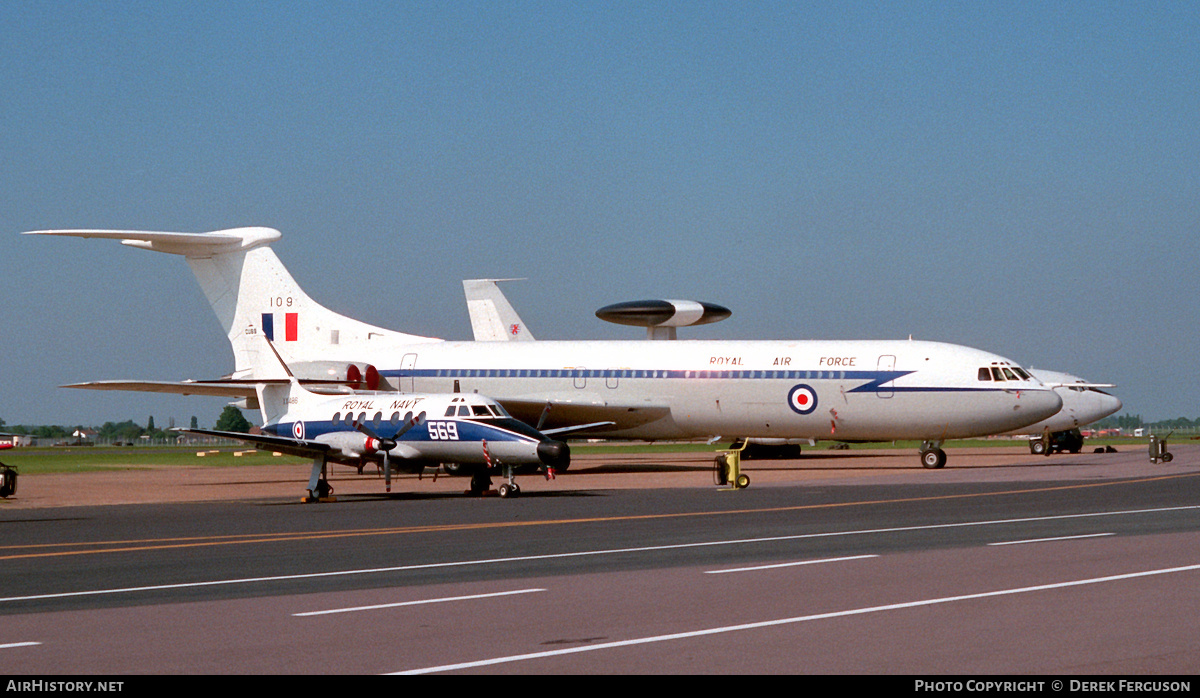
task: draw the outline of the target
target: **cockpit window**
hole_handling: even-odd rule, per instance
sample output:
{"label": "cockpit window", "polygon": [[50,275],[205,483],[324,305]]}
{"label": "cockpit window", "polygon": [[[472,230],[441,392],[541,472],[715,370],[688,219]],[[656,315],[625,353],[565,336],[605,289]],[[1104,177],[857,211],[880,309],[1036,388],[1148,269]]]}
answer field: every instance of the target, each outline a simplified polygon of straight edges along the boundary
{"label": "cockpit window", "polygon": [[1017,377],[1010,368],[1004,367],[1003,372],[1007,380],[1015,381],[1019,379]]}
{"label": "cockpit window", "polygon": [[991,373],[987,367],[981,367],[978,371],[978,381],[991,381],[992,379]]}
{"label": "cockpit window", "polygon": [[486,405],[472,405],[471,408],[472,408],[473,416],[480,417],[490,417],[492,416],[488,409]]}
{"label": "cockpit window", "polygon": [[1023,380],[1031,380],[1031,376],[1021,368],[1018,366],[1014,366],[1013,371]]}
{"label": "cockpit window", "polygon": [[998,367],[992,366],[990,370],[993,376],[993,380],[1000,381],[1006,380],[1005,379],[1001,371]]}

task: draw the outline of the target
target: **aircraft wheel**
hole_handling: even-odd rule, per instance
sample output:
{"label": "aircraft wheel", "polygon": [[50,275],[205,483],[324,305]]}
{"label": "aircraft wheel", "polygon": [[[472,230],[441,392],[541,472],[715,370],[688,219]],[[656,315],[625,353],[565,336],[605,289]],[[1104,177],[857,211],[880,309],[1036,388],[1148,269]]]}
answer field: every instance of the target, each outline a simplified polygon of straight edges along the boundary
{"label": "aircraft wheel", "polygon": [[501,498],[506,498],[518,495],[520,491],[518,485],[505,483],[500,485],[498,489],[498,493]]}
{"label": "aircraft wheel", "polygon": [[446,473],[452,476],[459,476],[467,474],[463,465],[459,463],[443,463],[442,466]]}
{"label": "aircraft wheel", "polygon": [[927,469],[939,469],[944,467],[946,460],[946,454],[942,449],[937,448],[926,450],[921,452],[921,459],[923,467]]}
{"label": "aircraft wheel", "polygon": [[740,474],[736,481],[736,486],[740,489],[748,487],[750,483],[750,479],[748,475],[744,474]]}

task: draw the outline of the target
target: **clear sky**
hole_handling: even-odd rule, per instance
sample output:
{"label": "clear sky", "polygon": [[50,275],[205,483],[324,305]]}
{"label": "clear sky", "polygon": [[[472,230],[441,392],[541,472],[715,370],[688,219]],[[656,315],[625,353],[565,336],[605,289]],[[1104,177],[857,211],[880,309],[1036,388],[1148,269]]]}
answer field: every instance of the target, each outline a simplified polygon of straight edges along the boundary
{"label": "clear sky", "polygon": [[393,329],[453,339],[471,338],[461,278],[527,277],[506,290],[534,333],[542,339],[641,338],[642,330],[602,323],[592,313],[603,304],[647,298],[687,298],[725,304],[734,315],[720,324],[680,331],[684,338],[877,339],[908,337],[971,345],[1034,366],[1117,384],[1125,409],[1151,419],[1200,416],[1197,356],[1200,226],[1200,4],[1192,2],[851,2],[174,2],[169,0],[97,2],[7,0],[0,4],[0,273],[5,314],[0,333],[0,417],[10,424],[92,424],[125,420],[212,424],[224,403],[217,399],[62,390],[61,383],[118,378],[213,378],[233,369],[228,345],[183,260],[105,241],[20,237],[22,230],[76,227],[195,231],[261,224],[284,232],[274,249],[312,297],[336,310]]}

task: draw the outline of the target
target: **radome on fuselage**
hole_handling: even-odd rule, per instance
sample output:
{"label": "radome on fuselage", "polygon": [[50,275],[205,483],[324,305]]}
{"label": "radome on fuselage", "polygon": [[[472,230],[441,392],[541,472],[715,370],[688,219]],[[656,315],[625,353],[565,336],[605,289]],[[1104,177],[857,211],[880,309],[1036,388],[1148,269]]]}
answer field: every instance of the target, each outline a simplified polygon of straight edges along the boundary
{"label": "radome on fuselage", "polygon": [[1018,429],[1058,412],[1061,399],[1032,377],[1001,385],[979,380],[979,368],[1016,365],[996,354],[957,345],[912,340],[824,341],[614,341],[460,342],[410,335],[374,326],[332,312],[304,294],[270,247],[281,233],[268,228],[242,228],[202,234],[81,230],[38,231],[34,234],[117,239],[130,246],[185,256],[231,342],[235,360],[234,378],[248,379],[256,350],[251,340],[259,330],[271,338],[301,380],[338,380],[408,392],[476,391],[499,400],[514,417],[548,428],[610,422],[587,433],[602,438],[687,439],[729,436],[777,438],[832,438],[848,441],[913,439],[927,441],[921,457],[928,468],[945,464],[941,441]]}

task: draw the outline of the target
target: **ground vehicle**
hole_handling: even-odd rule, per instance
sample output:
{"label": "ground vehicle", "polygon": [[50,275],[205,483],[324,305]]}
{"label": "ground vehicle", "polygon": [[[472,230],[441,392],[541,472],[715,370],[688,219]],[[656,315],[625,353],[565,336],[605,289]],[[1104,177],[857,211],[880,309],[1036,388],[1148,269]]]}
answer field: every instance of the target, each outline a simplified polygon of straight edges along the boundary
{"label": "ground vehicle", "polygon": [[1081,431],[1077,428],[1070,430],[1050,433],[1048,439],[1034,438],[1029,441],[1031,453],[1038,455],[1048,455],[1055,452],[1060,452],[1080,453],[1084,440]]}

